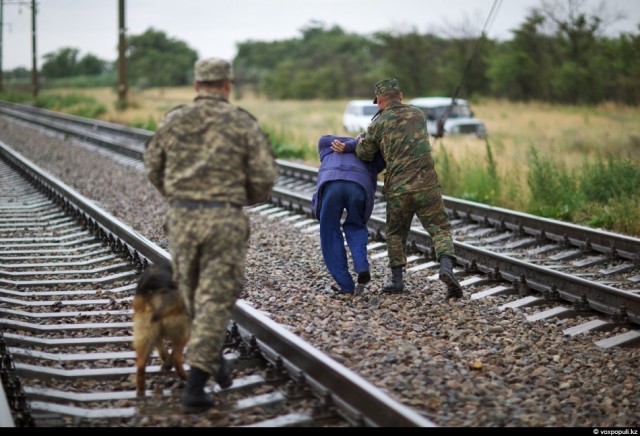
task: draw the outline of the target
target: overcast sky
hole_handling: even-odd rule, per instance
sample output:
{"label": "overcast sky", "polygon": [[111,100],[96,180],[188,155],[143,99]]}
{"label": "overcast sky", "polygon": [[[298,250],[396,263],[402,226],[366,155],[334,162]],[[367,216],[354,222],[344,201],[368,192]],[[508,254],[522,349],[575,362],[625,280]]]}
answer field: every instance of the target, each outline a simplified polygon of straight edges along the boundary
{"label": "overcast sky", "polygon": [[[476,37],[488,25],[488,38],[501,40],[510,39],[512,35],[510,31],[519,27],[532,8],[541,5],[542,0],[223,0],[126,0],[125,18],[127,35],[139,35],[152,28],[186,43],[202,57],[216,56],[231,59],[236,55],[236,43],[249,41],[270,41],[301,37],[300,30],[316,21],[328,27],[337,25],[347,32],[366,35],[378,31],[398,32],[415,30],[421,33],[438,33],[444,36],[459,36],[462,31]],[[38,0],[36,20],[36,49],[38,68],[42,66],[42,56],[65,47],[79,49],[79,58],[90,53],[104,60],[115,61],[118,56],[118,0]],[[2,16],[2,69],[9,70],[21,66],[30,69],[32,53],[31,0],[1,0],[4,4]],[[607,27],[609,35],[617,35],[620,31],[637,33],[640,22],[640,0],[579,0],[584,2],[584,10],[591,14],[603,4],[610,17],[622,16]],[[569,0],[550,0],[565,7]],[[490,15],[493,6],[500,6]],[[442,32],[458,32],[447,35]]]}

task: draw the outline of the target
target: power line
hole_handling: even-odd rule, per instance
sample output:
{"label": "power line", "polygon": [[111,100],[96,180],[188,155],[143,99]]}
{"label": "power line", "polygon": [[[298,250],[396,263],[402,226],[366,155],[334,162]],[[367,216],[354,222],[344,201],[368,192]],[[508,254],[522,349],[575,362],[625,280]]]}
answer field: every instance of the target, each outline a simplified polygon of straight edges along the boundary
{"label": "power line", "polygon": [[459,82],[453,93],[451,103],[443,113],[442,117],[437,121],[437,130],[434,136],[438,139],[444,135],[444,124],[448,116],[452,106],[455,105],[461,85],[464,81],[470,68],[471,64],[479,50],[481,45],[485,38],[489,28],[493,22],[502,3],[502,0],[495,0],[484,24],[481,34],[476,40],[471,54],[468,59]]}
{"label": "power line", "polygon": [[495,0],[483,27],[480,37],[476,41],[473,49],[471,54],[468,59],[462,76],[459,83],[456,88],[453,95],[453,103],[457,97],[460,87],[464,80],[470,68],[472,62],[479,50],[481,45],[485,38],[489,28],[495,19],[495,17],[500,6],[501,6],[502,0]]}

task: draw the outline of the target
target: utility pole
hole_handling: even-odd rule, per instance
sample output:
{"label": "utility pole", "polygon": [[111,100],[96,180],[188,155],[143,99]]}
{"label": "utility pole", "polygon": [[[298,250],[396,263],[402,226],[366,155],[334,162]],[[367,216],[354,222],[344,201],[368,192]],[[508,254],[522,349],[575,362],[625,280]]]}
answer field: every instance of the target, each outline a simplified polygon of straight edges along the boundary
{"label": "utility pole", "polygon": [[35,100],[38,94],[39,84],[37,67],[36,44],[36,16],[37,12],[36,5],[36,0],[31,0],[30,3],[26,0],[0,0],[0,92],[3,88],[3,73],[2,60],[3,30],[2,32],[3,19],[2,15],[4,4],[15,5],[21,6],[30,4],[32,10],[32,70],[31,74],[32,78],[32,94]]}
{"label": "utility pole", "polygon": [[3,46],[3,14],[4,0],[0,0],[0,92],[4,92],[3,77],[3,54],[2,50]]}
{"label": "utility pole", "polygon": [[34,99],[38,96],[39,87],[38,80],[37,60],[36,51],[36,16],[37,12],[36,7],[36,1],[32,0],[32,95]]}
{"label": "utility pole", "polygon": [[118,61],[118,99],[120,108],[125,108],[127,103],[127,76],[126,53],[126,38],[125,15],[125,0],[119,0],[119,37],[118,50],[119,54]]}

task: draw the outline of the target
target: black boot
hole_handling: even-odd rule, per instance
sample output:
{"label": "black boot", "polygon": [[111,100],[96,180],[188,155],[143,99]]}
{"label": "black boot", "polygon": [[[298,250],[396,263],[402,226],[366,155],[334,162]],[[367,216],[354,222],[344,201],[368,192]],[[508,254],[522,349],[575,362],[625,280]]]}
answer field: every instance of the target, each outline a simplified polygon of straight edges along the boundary
{"label": "black boot", "polygon": [[447,298],[461,298],[463,295],[463,291],[454,274],[453,268],[455,261],[451,256],[442,255],[439,260],[440,264],[439,275],[440,280],[444,282],[447,286],[448,290],[447,294]]}
{"label": "black boot", "polygon": [[197,413],[202,412],[212,407],[214,403],[213,394],[204,392],[204,388],[210,376],[210,374],[195,367],[191,367],[189,373],[184,391],[181,398],[184,413]]}
{"label": "black boot", "polygon": [[220,388],[225,389],[229,388],[233,384],[232,371],[231,365],[227,361],[223,356],[221,365],[219,370],[215,378],[216,381]]}
{"label": "black boot", "polygon": [[382,292],[389,293],[399,293],[403,292],[404,288],[403,281],[403,266],[397,266],[391,268],[391,275],[389,280],[383,285]]}
{"label": "black boot", "polygon": [[368,270],[364,270],[366,271],[363,271],[358,274],[357,281],[358,284],[364,284],[362,285],[369,283],[369,282],[371,278],[370,271]]}
{"label": "black boot", "polygon": [[369,283],[371,279],[371,275],[369,270],[359,272],[357,278],[357,283],[354,290],[354,295],[359,295],[363,293],[365,289],[367,284]]}

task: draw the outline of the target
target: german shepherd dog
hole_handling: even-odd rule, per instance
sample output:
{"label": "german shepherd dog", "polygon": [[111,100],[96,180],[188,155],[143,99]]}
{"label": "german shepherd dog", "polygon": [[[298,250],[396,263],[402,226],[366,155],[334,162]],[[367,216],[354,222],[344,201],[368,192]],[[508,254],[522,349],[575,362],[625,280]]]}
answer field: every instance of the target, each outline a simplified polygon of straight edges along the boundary
{"label": "german shepherd dog", "polygon": [[[190,320],[183,300],[172,277],[172,264],[166,261],[162,261],[151,265],[144,270],[139,279],[133,301],[133,345],[136,355],[136,379],[137,395],[143,397],[145,393],[145,372],[152,350],[156,348],[161,358],[163,371],[170,371],[173,366],[180,378],[186,380],[187,376],[184,367],[184,350],[190,336]],[[167,342],[171,345],[171,352],[168,351]]]}

